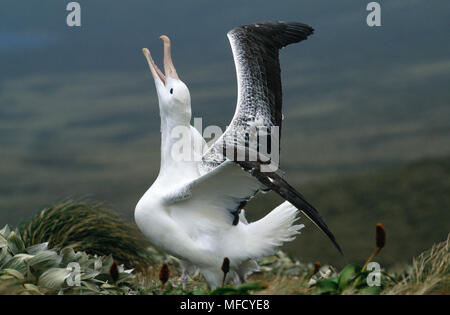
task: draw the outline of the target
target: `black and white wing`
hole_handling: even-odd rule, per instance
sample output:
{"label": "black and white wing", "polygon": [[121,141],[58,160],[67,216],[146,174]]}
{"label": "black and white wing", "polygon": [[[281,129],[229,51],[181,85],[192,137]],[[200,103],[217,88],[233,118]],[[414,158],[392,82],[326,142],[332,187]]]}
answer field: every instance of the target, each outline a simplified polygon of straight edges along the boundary
{"label": "black and white wing", "polygon": [[[260,190],[272,190],[288,201],[301,211],[319,228],[326,234],[340,252],[342,252],[333,235],[315,208],[277,173],[261,170],[264,163],[259,160],[239,159],[227,156],[227,152],[230,147],[242,147],[247,151],[246,158],[249,151],[260,151],[259,143],[254,147],[249,146],[249,135],[256,130],[264,128],[270,133],[270,127],[277,127],[281,133],[282,113],[282,94],[279,58],[279,50],[284,46],[304,40],[313,33],[313,28],[303,23],[291,22],[266,22],[236,27],[227,34],[231,45],[237,73],[238,93],[237,107],[230,125],[222,136],[211,146],[202,159],[202,168],[213,175],[224,174],[229,167],[219,167],[226,161],[231,161],[240,166],[242,172],[251,175],[251,181],[248,177],[244,182],[233,181],[230,177],[227,181],[228,195],[224,197],[215,196],[213,197],[228,200],[228,212],[227,217],[235,223],[236,218],[232,213],[243,206],[239,203],[250,199]],[[207,187],[208,178],[200,179],[191,186]],[[233,192],[229,192],[229,186],[236,185]],[[232,174],[238,179],[235,168]]]}
{"label": "black and white wing", "polygon": [[247,138],[256,128],[278,126],[281,133],[282,115],[282,91],[280,74],[279,51],[284,46],[304,40],[313,33],[313,28],[303,23],[291,22],[266,22],[236,27],[227,34],[231,45],[236,69],[238,92],[237,107],[233,118],[225,133],[212,146],[203,157],[203,166],[210,170],[225,161],[224,146],[244,146]]}

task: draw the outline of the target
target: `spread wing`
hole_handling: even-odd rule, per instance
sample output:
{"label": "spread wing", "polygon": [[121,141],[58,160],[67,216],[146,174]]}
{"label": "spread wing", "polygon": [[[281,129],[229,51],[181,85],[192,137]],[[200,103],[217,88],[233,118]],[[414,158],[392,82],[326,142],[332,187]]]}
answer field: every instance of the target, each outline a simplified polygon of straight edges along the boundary
{"label": "spread wing", "polygon": [[[261,160],[251,161],[245,159],[249,157],[249,152],[261,152],[260,142],[252,143],[250,139],[255,130],[264,129],[270,135],[272,127],[278,127],[278,132],[281,132],[282,114],[282,94],[280,74],[279,51],[284,46],[304,40],[313,33],[313,28],[303,23],[291,22],[266,22],[236,27],[227,34],[231,45],[236,68],[238,88],[238,97],[236,110],[230,125],[225,132],[209,149],[202,158],[201,166],[207,173],[190,184],[191,197],[187,198],[185,203],[197,204],[205,216],[211,217],[212,213],[223,221],[231,224],[239,222],[236,214],[245,202],[251,198],[260,190],[272,190],[288,201],[301,211],[321,230],[326,234],[340,252],[342,252],[333,235],[315,208],[298,192],[276,173],[262,170],[264,164]],[[243,148],[246,154],[244,159],[236,159],[236,155],[228,156],[230,146],[237,149]],[[212,208],[212,212],[208,214],[206,209],[200,206],[202,202]],[[280,134],[276,134],[279,143]],[[266,152],[272,151],[270,146]],[[197,216],[200,221],[202,216]],[[234,161],[236,167],[232,167]]]}
{"label": "spread wing", "polygon": [[232,145],[243,146],[248,145],[248,135],[252,133],[255,128],[278,126],[281,133],[282,115],[282,94],[279,58],[279,50],[284,46],[304,40],[313,33],[313,28],[303,23],[291,22],[266,22],[236,27],[227,33],[233,53],[237,77],[238,95],[236,110],[233,119],[223,135],[216,141],[203,157],[204,168],[211,169],[222,163],[226,158],[222,147]]}

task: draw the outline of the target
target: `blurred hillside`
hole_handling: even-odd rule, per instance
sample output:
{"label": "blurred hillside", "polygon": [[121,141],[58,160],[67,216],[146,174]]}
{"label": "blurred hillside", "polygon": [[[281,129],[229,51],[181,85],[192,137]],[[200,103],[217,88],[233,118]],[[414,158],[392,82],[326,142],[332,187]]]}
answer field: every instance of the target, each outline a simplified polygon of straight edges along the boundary
{"label": "blurred hillside", "polygon": [[[406,262],[408,258],[416,255],[447,235],[450,230],[449,210],[450,203],[450,156],[422,160],[400,167],[354,176],[340,176],[332,179],[306,184],[295,185],[303,194],[320,212],[342,247],[346,257],[342,259],[329,240],[311,223],[305,217],[301,217],[300,222],[306,225],[296,240],[284,248],[302,261],[319,261],[337,264],[344,264],[346,260],[364,262],[375,239],[375,225],[380,222],[385,226],[387,233],[387,242],[383,253],[376,259],[383,265],[393,266]],[[271,209],[283,200],[271,194],[254,199],[247,211],[247,216],[254,220],[265,213],[260,209]]]}
{"label": "blurred hillside", "polygon": [[201,0],[173,3],[159,0],[127,3],[125,11],[123,2],[118,0],[80,1],[82,9],[82,27],[72,29],[65,24],[66,4],[56,0],[28,3],[12,0],[4,0],[0,6],[0,222],[13,224],[30,215],[39,207],[49,205],[68,197],[88,196],[106,203],[131,218],[136,202],[155,179],[159,163],[159,116],[154,84],[141,51],[141,47],[149,47],[156,62],[161,64],[163,47],[158,35],[167,34],[172,38],[174,62],[178,73],[190,88],[194,116],[203,118],[203,128],[212,124],[225,128],[234,113],[236,98],[236,82],[233,62],[226,32],[237,25],[266,20],[296,20],[311,24],[316,32],[306,41],[283,49],[280,53],[284,103],[284,114],[281,162],[288,176],[303,183],[332,176],[371,171],[419,159],[450,153],[450,115],[448,83],[450,79],[448,1],[437,1],[433,7],[422,1],[383,2],[383,27],[370,28],[365,24],[366,4],[349,0],[302,2],[286,0],[274,5],[272,1],[242,1],[238,2]]}

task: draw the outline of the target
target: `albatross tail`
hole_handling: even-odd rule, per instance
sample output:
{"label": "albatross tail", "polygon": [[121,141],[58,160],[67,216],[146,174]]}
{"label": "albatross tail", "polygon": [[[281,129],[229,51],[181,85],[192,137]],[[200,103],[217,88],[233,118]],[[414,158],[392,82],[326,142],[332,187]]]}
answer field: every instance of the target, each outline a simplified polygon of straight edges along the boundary
{"label": "albatross tail", "polygon": [[253,254],[251,258],[259,258],[264,256],[273,254],[276,248],[280,246],[285,242],[292,241],[304,226],[303,224],[295,224],[295,222],[298,218],[297,216],[299,212],[292,204],[287,201],[285,201],[261,219],[247,225],[249,251]]}

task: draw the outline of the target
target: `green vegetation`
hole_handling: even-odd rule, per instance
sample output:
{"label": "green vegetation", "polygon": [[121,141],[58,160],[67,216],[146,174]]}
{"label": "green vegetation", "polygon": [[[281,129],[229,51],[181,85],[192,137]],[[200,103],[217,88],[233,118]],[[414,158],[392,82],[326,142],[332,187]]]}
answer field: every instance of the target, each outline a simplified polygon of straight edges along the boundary
{"label": "green vegetation", "polygon": [[28,220],[19,225],[19,229],[26,247],[47,242],[51,248],[62,248],[66,246],[70,246],[79,251],[84,251],[93,255],[108,255],[114,252],[114,257],[117,262],[131,268],[144,268],[150,263],[156,263],[150,251],[144,250],[151,245],[133,223],[127,221],[115,212],[95,203],[67,201],[44,209]]}
{"label": "green vegetation", "polygon": [[[413,260],[410,266],[399,270],[382,270],[381,287],[369,287],[365,280],[368,274],[367,265],[379,253],[386,243],[386,234],[381,226],[377,226],[376,250],[363,267],[356,264],[349,264],[340,271],[331,265],[304,264],[280,251],[274,255],[263,259],[260,263],[261,271],[251,276],[248,283],[236,286],[226,286],[210,291],[201,275],[196,273],[189,279],[186,290],[182,289],[180,269],[176,258],[164,254],[155,250],[142,238],[136,227],[98,205],[85,202],[73,202],[69,201],[42,211],[13,231],[7,226],[0,230],[0,293],[5,294],[250,294],[254,293],[263,294],[447,294],[450,290],[450,270],[449,235],[446,241],[437,244]],[[80,285],[71,285],[68,279],[75,280],[67,267],[71,262],[80,265]],[[125,270],[124,265],[118,265],[116,256],[136,269]],[[81,229],[80,236],[73,235],[77,229]],[[90,225],[95,225],[95,229],[85,228]],[[98,248],[100,244],[104,245],[103,249]],[[149,258],[143,263],[144,256]],[[65,226],[60,226],[61,222],[65,222]]]}
{"label": "green vegetation", "polygon": [[181,289],[180,272],[175,262],[170,269],[175,273],[164,289],[160,288],[157,275],[157,267],[149,268],[147,273],[138,275],[142,289],[141,294],[250,294],[254,293],[261,294],[300,294],[304,295],[313,294],[341,294],[345,295],[352,294],[376,295],[381,294],[411,294],[415,295],[432,294],[450,294],[450,269],[449,236],[446,241],[440,242],[414,259],[410,265],[402,270],[393,271],[381,270],[381,281],[380,286],[368,286],[365,280],[369,272],[357,264],[349,264],[340,271],[329,265],[323,266],[316,272],[315,266],[311,264],[304,264],[289,257],[280,251],[276,255],[267,257],[261,262],[262,272],[252,275],[249,279],[249,283],[237,286],[226,286],[212,291],[208,291],[205,283],[201,276],[196,275],[189,281],[187,292]]}
{"label": "green vegetation", "polygon": [[[363,294],[379,294],[386,285],[385,281],[381,282],[381,270],[378,271],[378,284],[374,286],[374,282],[377,281],[371,274],[368,269],[373,260],[385,245],[386,239],[386,234],[384,228],[381,224],[377,224],[376,229],[376,249],[366,262],[363,267],[362,267],[357,264],[349,264],[343,268],[337,276],[318,280],[315,284],[316,288],[312,293],[321,294],[341,294],[349,290],[353,290],[355,292]],[[365,280],[370,278],[372,281],[372,286]],[[385,276],[389,276],[385,272]]]}
{"label": "green vegetation", "polygon": [[[18,230],[13,231],[6,225],[0,232],[0,293],[7,294],[125,294],[132,292],[127,282],[135,277],[130,270],[125,270],[123,266],[117,266],[111,255],[105,256],[94,256],[81,252],[75,252],[72,246],[65,247],[61,249],[49,249],[48,242],[27,246]],[[79,278],[72,277],[71,272],[75,271],[79,266]]]}

